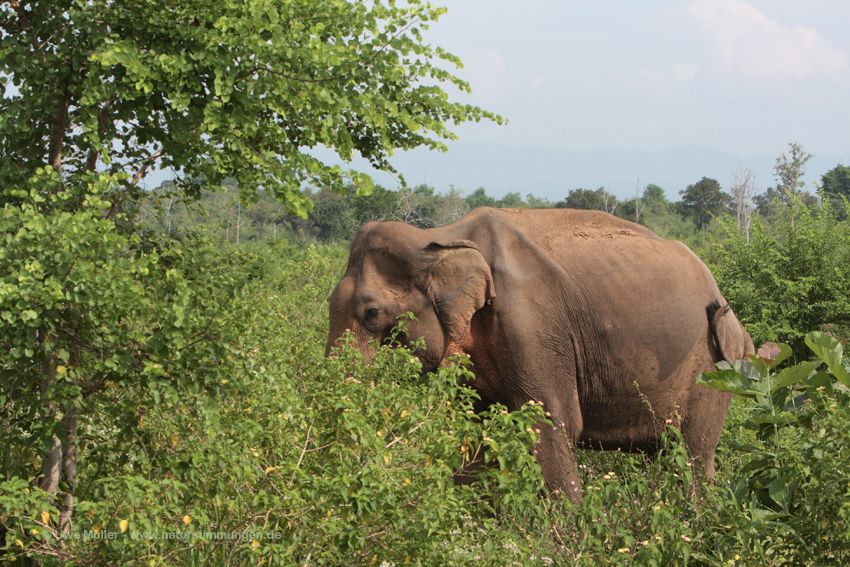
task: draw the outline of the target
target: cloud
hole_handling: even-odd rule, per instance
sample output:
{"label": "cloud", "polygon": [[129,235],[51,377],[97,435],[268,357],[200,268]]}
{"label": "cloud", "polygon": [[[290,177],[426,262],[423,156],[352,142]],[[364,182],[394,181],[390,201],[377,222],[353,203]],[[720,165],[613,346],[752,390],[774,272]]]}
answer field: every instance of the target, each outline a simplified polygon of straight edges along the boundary
{"label": "cloud", "polygon": [[688,6],[688,12],[710,35],[715,48],[725,63],[749,76],[763,79],[784,78],[812,79],[827,78],[846,73],[848,69],[848,58],[844,51],[831,45],[815,28],[799,26],[790,28],[767,16],[755,7],[744,0],[694,0]]}

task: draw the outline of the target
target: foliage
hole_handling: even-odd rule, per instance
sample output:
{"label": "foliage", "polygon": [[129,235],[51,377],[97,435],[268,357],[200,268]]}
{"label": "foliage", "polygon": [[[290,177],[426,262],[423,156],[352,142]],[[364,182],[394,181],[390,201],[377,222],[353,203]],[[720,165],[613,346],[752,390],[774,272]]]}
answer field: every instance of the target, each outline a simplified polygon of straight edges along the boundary
{"label": "foliage", "polygon": [[[16,394],[5,397],[0,502],[1,542],[6,559],[28,553],[46,563],[196,564],[321,563],[332,565],[409,564],[434,565],[669,564],[744,565],[740,557],[793,558],[795,534],[824,553],[824,562],[799,550],[800,563],[840,563],[846,550],[846,510],[840,506],[847,441],[842,434],[847,409],[836,396],[801,404],[811,414],[811,426],[779,423],[777,448],[769,429],[763,443],[754,428],[730,429],[718,455],[718,488],[709,487],[695,470],[674,426],[667,424],[661,452],[650,461],[616,452],[579,451],[582,500],[574,505],[541,497],[542,478],[531,453],[540,427],[549,426],[537,405],[510,414],[497,405],[478,417],[470,413],[475,394],[460,384],[470,378],[460,359],[434,375],[420,376],[418,362],[405,350],[383,348],[367,367],[350,347],[325,360],[321,349],[327,330],[327,296],[343,270],[347,251],[343,246],[297,247],[253,240],[236,251],[193,253],[179,261],[186,278],[203,284],[192,305],[217,302],[220,340],[208,339],[190,347],[211,355],[194,355],[184,346],[180,365],[151,357],[166,373],[154,386],[137,374],[85,399],[88,417],[80,424],[78,499],[74,523],[64,540],[56,539],[61,504],[36,487],[37,470],[28,463],[37,451],[20,429],[25,405]],[[790,513],[770,503],[770,490],[757,486],[740,502],[741,478],[755,478],[757,460],[737,448],[748,444],[772,455],[784,478],[795,485]],[[151,282],[139,297],[152,299],[161,271],[153,270],[148,281],[136,273],[131,279]],[[759,406],[732,411],[755,423],[765,410]],[[451,474],[466,467],[475,484],[454,484]],[[205,319],[192,307],[187,326],[197,328]],[[160,320],[170,307],[160,303],[146,320]],[[493,463],[489,468],[469,467],[476,454]],[[18,370],[20,362],[6,358],[4,371]],[[125,332],[123,325],[110,325],[112,334]],[[183,534],[184,539],[168,539],[162,534]],[[789,412],[777,404],[776,416]],[[839,360],[823,351],[823,360]]]}
{"label": "foliage", "polygon": [[812,158],[812,154],[807,153],[799,143],[791,142],[789,146],[789,155],[783,154],[775,160],[774,174],[777,180],[776,189],[780,194],[787,205],[793,207],[796,199],[801,199],[804,193],[803,188],[805,184],[802,180],[807,162]]}
{"label": "foliage", "polygon": [[[386,158],[395,150],[423,146],[445,150],[442,139],[455,139],[445,123],[500,118],[479,108],[449,102],[440,85],[469,86],[436,65],[461,63],[455,57],[423,42],[421,33],[446,10],[417,2],[270,1],[162,3],[61,0],[5,3],[0,9],[0,72],[8,85],[0,97],[0,222],[5,243],[0,252],[0,405],[5,449],[0,456],[2,478],[41,501],[41,507],[24,509],[14,498],[3,501],[3,541],[20,552],[88,562],[101,549],[60,539],[81,526],[106,530],[120,509],[129,516],[117,525],[127,534],[127,524],[164,531],[185,507],[201,522],[239,506],[242,483],[251,467],[219,431],[231,425],[240,433],[253,434],[246,423],[230,423],[220,411],[223,395],[244,396],[254,372],[243,346],[255,306],[244,297],[246,283],[257,278],[256,263],[198,237],[187,199],[200,197],[203,188],[225,188],[215,220],[240,243],[243,227],[251,227],[262,239],[282,218],[271,196],[289,213],[305,217],[314,204],[301,188],[307,180],[340,193],[369,194],[369,177],[322,164],[306,150],[323,144],[348,161],[357,153],[378,169],[393,171]],[[356,222],[350,209],[328,197],[322,236],[345,239]],[[125,561],[166,561],[173,547],[137,544],[119,552]],[[172,168],[180,177],[150,195],[139,184],[151,167]],[[244,203],[264,199],[248,212]],[[227,505],[214,499],[221,493],[230,499]],[[225,466],[233,476],[218,473]]]}
{"label": "foliage", "polygon": [[716,180],[704,177],[699,182],[688,186],[685,190],[679,191],[682,198],[679,206],[682,216],[692,218],[697,231],[705,229],[713,217],[718,216],[727,210],[730,198],[728,194],[724,193]]}
{"label": "foliage", "polygon": [[614,196],[607,192],[604,187],[600,187],[593,191],[580,188],[569,191],[568,196],[562,201],[555,204],[556,208],[567,208],[593,210],[603,210],[609,212],[614,211],[617,200]]}
{"label": "foliage", "polygon": [[485,188],[480,187],[465,199],[471,210],[472,209],[485,206],[492,207],[496,207],[496,199],[486,194]]}
{"label": "foliage", "polygon": [[827,328],[844,335],[850,330],[850,225],[837,221],[827,202],[819,213],[805,208],[798,209],[795,223],[791,223],[789,209],[777,219],[773,227],[775,235],[770,237],[758,219],[754,219],[749,242],[730,220],[722,223],[723,232],[712,241],[704,256],[726,298],[757,345],[771,340],[790,343],[798,356],[804,356],[803,336],[812,331]]}
{"label": "foliage", "polygon": [[661,212],[664,208],[669,207],[670,202],[667,198],[664,191],[660,186],[653,184],[648,184],[644,189],[641,199],[642,203],[646,205],[647,209],[647,212]]}
{"label": "foliage", "polygon": [[580,468],[584,493],[581,502],[566,512],[553,526],[565,548],[559,552],[560,564],[595,565],[686,565],[693,557],[703,555],[702,550],[711,540],[710,534],[713,526],[712,511],[704,504],[705,496],[698,495],[694,487],[705,484],[705,479],[693,470],[695,466],[682,443],[682,435],[676,427],[670,426],[662,434],[660,452],[653,458],[632,458],[626,455],[583,452]]}
{"label": "foliage", "polygon": [[523,200],[521,196],[518,192],[509,192],[503,197],[497,201],[496,206],[500,208],[526,208],[526,204]]}
{"label": "foliage", "polygon": [[850,167],[839,164],[821,176],[821,181],[822,189],[825,194],[831,197],[845,197],[850,199]]}
{"label": "foliage", "polygon": [[726,535],[768,564],[819,565],[844,565],[850,557],[850,509],[845,469],[850,455],[846,425],[850,412],[850,373],[843,355],[842,343],[826,333],[812,332],[806,336],[806,344],[816,356],[813,362],[804,362],[775,371],[779,364],[791,355],[792,349],[784,344],[767,343],[749,360],[736,361],[734,367],[722,362],[720,371],[698,375],[697,383],[736,394],[753,401],[747,420],[739,425],[756,432],[750,443],[728,440],[730,448],[748,458],[729,488],[734,506],[723,518],[737,528]]}
{"label": "foliage", "polygon": [[782,204],[782,198],[780,192],[772,187],[768,187],[765,192],[754,196],[753,198],[753,202],[761,216],[767,219],[774,219],[777,215],[778,209]]}
{"label": "foliage", "polygon": [[840,164],[835,167],[824,174],[821,178],[823,198],[828,199],[831,205],[837,212],[837,216],[842,220],[846,220],[848,216],[847,201],[845,200],[850,199],[850,168]]}
{"label": "foliage", "polygon": [[349,206],[348,200],[342,196],[328,191],[320,193],[313,198],[315,203],[313,221],[317,230],[317,237],[322,241],[338,241],[350,239],[360,226],[355,215],[355,210]]}
{"label": "foliage", "polygon": [[187,193],[198,192],[187,179],[201,175],[214,185],[232,175],[250,201],[260,186],[286,205],[289,212],[305,216],[310,206],[300,187],[306,180],[341,191],[346,176],[365,194],[372,184],[367,176],[325,165],[302,150],[320,144],[333,149],[346,161],[357,152],[378,169],[394,171],[386,159],[394,150],[423,146],[446,150],[439,138],[455,139],[444,123],[501,118],[475,107],[448,102],[439,84],[447,83],[467,91],[469,85],[434,64],[440,61],[460,65],[458,58],[423,42],[421,33],[446,10],[412,2],[401,7],[392,2],[277,1],[271,2],[156,4],[132,2],[117,9],[104,0],[85,2],[65,1],[5,4],[0,45],[1,72],[16,86],[17,94],[0,102],[3,131],[0,153],[6,156],[0,174],[4,187],[21,186],[40,165],[61,166],[67,184],[75,186],[89,179],[99,158],[108,173],[118,176],[113,198],[139,196],[131,177],[149,165],[185,171],[187,178],[176,182]]}
{"label": "foliage", "polygon": [[[382,220],[392,211],[394,211],[398,201],[398,194],[396,191],[388,190],[377,184],[370,196],[355,195],[352,199],[352,203],[354,208],[354,216],[358,224],[358,228],[364,224],[371,221]],[[314,214],[312,218],[316,219],[318,215]]]}
{"label": "foliage", "polygon": [[[247,324],[202,366],[163,365],[151,379],[115,384],[110,397],[85,400],[104,415],[81,423],[80,474],[76,521],[64,534],[57,527],[57,508],[47,493],[32,489],[33,470],[25,466],[33,452],[19,431],[26,408],[17,394],[4,396],[4,410],[13,412],[3,433],[17,467],[6,461],[1,472],[0,515],[6,560],[26,554],[47,562],[144,564],[273,562],[300,565],[313,559],[327,564],[366,565],[378,562],[459,565],[508,565],[501,552],[507,546],[518,550],[520,560],[529,555],[527,530],[547,530],[547,501],[537,498],[543,482],[530,450],[537,436],[533,429],[543,416],[540,405],[511,413],[498,406],[479,416],[470,410],[476,394],[459,383],[470,378],[461,360],[423,379],[419,362],[403,349],[382,348],[367,366],[350,346],[328,359],[314,345],[326,335],[326,296],[337,279],[342,249],[329,254],[307,249],[266,248],[264,255],[278,258],[273,263],[251,255],[241,262],[249,274],[261,277],[230,300],[236,303],[224,312]],[[453,484],[452,473],[482,456],[496,465],[471,472],[481,478],[475,486]],[[118,419],[109,411],[111,406],[135,408],[134,416]],[[502,518],[514,518],[513,530],[499,529],[493,510]],[[206,374],[210,377],[207,391],[192,386]]]}

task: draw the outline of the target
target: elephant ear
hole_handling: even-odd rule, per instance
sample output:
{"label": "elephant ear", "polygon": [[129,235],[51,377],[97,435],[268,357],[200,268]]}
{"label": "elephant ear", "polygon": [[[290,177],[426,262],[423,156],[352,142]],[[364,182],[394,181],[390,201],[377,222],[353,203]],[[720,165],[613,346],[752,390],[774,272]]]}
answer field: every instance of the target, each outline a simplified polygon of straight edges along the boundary
{"label": "elephant ear", "polygon": [[465,336],[474,313],[496,296],[491,271],[475,243],[465,240],[459,240],[443,243],[433,242],[424,249],[435,254],[435,258],[430,266],[426,288],[429,299],[433,302],[438,316],[453,341],[461,341]]}
{"label": "elephant ear", "polygon": [[717,345],[724,359],[731,364],[733,361],[741,359],[754,352],[753,342],[737,318],[728,303],[726,306],[717,308],[711,319],[711,328]]}

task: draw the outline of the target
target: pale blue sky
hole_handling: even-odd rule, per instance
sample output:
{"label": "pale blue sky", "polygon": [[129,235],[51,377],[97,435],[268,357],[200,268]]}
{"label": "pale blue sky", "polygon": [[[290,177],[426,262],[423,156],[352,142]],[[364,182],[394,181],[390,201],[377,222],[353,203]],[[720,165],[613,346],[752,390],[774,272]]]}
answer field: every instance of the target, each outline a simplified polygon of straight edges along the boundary
{"label": "pale blue sky", "polygon": [[473,84],[471,97],[450,91],[452,100],[470,102],[501,114],[510,120],[510,125],[471,124],[455,128],[462,140],[582,150],[613,148],[653,150],[694,143],[743,156],[776,156],[786,150],[788,141],[800,141],[808,151],[820,154],[850,154],[850,3],[846,0],[604,0],[595,2],[559,0],[442,0],[434,4],[446,6],[449,11],[426,32],[426,40],[459,56],[466,66],[456,73]]}

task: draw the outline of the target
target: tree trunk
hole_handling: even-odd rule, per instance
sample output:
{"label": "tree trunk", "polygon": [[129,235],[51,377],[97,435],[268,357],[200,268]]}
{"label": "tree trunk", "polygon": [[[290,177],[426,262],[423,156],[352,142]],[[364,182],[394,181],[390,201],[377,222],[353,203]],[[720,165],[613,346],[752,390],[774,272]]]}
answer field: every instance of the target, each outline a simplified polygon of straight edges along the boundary
{"label": "tree trunk", "polygon": [[[42,468],[42,477],[39,481],[39,488],[52,495],[56,494],[61,473],[62,451],[62,442],[54,432],[52,436],[52,445],[44,460]],[[48,393],[55,380],[57,361],[55,356],[51,355],[41,361],[41,392],[43,400],[47,399]],[[42,418],[46,423],[55,421],[56,408],[55,403],[48,401],[42,401],[44,406]]]}
{"label": "tree trunk", "polygon": [[62,420],[66,430],[66,439],[63,445],[62,472],[64,480],[68,487],[63,497],[62,507],[60,507],[59,527],[65,534],[70,531],[72,514],[74,507],[74,499],[77,480],[76,476],[77,464],[77,428],[76,405],[72,404]]}
{"label": "tree trunk", "polygon": [[53,112],[48,163],[56,172],[61,174],[62,156],[63,145],[67,127],[68,113],[68,108],[70,96],[67,90],[55,107]]}

